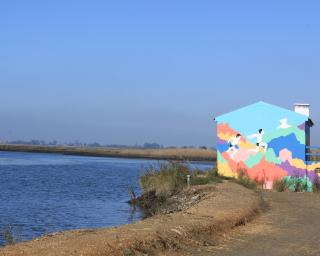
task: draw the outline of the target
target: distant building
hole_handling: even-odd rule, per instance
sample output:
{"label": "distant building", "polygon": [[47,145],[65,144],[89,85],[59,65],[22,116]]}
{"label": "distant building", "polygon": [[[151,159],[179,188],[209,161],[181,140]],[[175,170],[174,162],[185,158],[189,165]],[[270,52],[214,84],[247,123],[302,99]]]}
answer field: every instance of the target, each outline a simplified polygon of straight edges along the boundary
{"label": "distant building", "polygon": [[309,104],[295,104],[295,111],[293,111],[263,102],[259,102],[222,115],[215,118],[217,122],[217,167],[220,174],[232,177],[237,177],[240,173],[243,173],[252,179],[263,183],[267,188],[271,188],[273,182],[287,176],[292,176],[307,177],[308,180],[313,181],[316,174],[315,170],[320,164],[308,164],[307,152],[310,145],[310,127],[314,126],[309,116]]}

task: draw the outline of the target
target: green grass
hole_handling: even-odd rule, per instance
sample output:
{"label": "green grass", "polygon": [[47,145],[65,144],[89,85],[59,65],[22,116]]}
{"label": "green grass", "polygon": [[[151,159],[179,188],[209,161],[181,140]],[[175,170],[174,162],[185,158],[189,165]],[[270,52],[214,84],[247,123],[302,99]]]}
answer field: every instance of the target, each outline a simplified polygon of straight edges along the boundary
{"label": "green grass", "polygon": [[224,177],[218,175],[217,169],[209,169],[205,171],[195,170],[191,175],[190,184],[193,185],[201,185],[218,183],[222,182],[224,179]]}

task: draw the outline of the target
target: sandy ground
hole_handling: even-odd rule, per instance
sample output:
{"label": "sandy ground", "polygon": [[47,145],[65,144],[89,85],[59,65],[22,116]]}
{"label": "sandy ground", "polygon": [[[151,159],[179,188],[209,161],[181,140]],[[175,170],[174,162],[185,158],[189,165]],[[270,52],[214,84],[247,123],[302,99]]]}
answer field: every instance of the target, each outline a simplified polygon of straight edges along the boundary
{"label": "sandy ground", "polygon": [[200,251],[189,248],[187,255],[196,255],[243,256],[254,256],[258,255],[279,256],[312,255],[316,256],[320,255],[320,195],[313,193],[293,193],[287,192],[279,193],[278,192],[263,192],[263,197],[269,206],[265,213],[260,215],[247,225],[239,227],[227,234],[214,246],[201,247]]}
{"label": "sandy ground", "polygon": [[204,195],[198,203],[182,211],[168,214],[161,214],[136,223],[115,228],[111,228],[88,230],[69,231],[51,235],[28,242],[6,247],[0,250],[0,255],[9,256],[65,256],[80,255],[84,256],[121,255],[185,255],[191,248],[196,251],[205,245],[214,245],[219,239],[223,233],[248,221],[257,214],[261,205],[261,197],[256,192],[247,189],[237,184],[229,182],[215,185],[201,186],[198,187],[199,191]]}

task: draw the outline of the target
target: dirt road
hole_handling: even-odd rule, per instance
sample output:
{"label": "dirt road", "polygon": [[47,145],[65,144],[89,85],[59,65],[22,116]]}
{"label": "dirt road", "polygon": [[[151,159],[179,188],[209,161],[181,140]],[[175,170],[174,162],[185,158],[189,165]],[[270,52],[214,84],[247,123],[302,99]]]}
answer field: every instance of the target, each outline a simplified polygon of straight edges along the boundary
{"label": "dirt road", "polygon": [[217,245],[213,246],[203,247],[195,251],[189,251],[190,255],[245,256],[267,255],[269,256],[300,255],[320,255],[320,195],[313,193],[290,193],[264,192],[263,196],[268,204],[268,208],[266,212],[258,217],[247,225],[236,228],[222,239],[220,239]]}

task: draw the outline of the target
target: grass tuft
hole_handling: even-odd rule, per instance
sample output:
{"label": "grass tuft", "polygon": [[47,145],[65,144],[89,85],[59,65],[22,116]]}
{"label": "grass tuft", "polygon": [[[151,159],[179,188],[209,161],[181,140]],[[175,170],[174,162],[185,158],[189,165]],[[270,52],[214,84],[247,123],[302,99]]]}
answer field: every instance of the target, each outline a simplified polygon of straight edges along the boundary
{"label": "grass tuft", "polygon": [[285,181],[282,179],[278,180],[276,180],[273,184],[273,189],[277,191],[278,192],[283,192],[287,190],[287,187]]}
{"label": "grass tuft", "polygon": [[258,182],[250,179],[247,173],[247,170],[243,169],[241,169],[237,171],[238,175],[237,179],[234,180],[235,182],[249,189],[256,189],[258,185]]}
{"label": "grass tuft", "polygon": [[140,184],[143,190],[146,191],[154,190],[158,193],[162,191],[176,191],[181,189],[187,186],[187,175],[190,175],[190,185],[199,185],[210,184],[214,183],[221,182],[223,178],[219,176],[216,169],[209,169],[205,171],[197,169],[191,169],[188,164],[174,161],[170,161],[168,162],[161,162],[157,164],[159,165],[149,167],[140,178]]}
{"label": "grass tuft", "polygon": [[11,245],[15,244],[14,234],[13,233],[13,229],[11,225],[8,225],[4,227],[3,232],[3,238],[6,246],[7,245]]}
{"label": "grass tuft", "polygon": [[154,190],[158,191],[175,190],[179,189],[185,186],[187,182],[187,175],[190,175],[190,171],[187,165],[182,163],[176,162],[170,161],[172,162],[162,162],[158,163],[158,166],[150,166],[144,174],[140,178],[140,185],[144,191]]}

